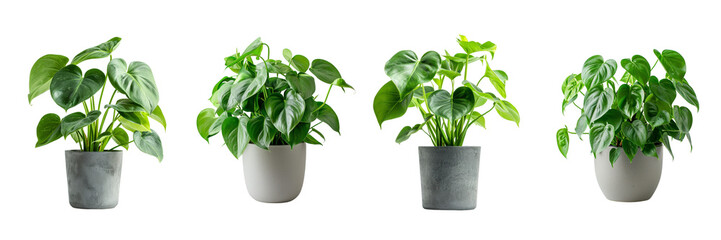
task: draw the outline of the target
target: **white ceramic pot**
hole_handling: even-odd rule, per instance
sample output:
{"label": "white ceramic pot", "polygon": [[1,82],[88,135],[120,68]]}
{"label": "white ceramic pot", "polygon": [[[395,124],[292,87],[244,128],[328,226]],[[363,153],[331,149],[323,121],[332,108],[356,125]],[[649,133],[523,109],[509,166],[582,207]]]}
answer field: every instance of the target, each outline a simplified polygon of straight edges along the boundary
{"label": "white ceramic pot", "polygon": [[253,144],[249,144],[243,154],[243,161],[246,186],[249,193],[254,199],[261,202],[274,203],[288,202],[296,198],[301,191],[303,185],[306,160],[306,144],[302,143],[294,146],[292,150],[289,145],[271,145],[268,150],[260,148]]}
{"label": "white ceramic pot", "polygon": [[[662,145],[657,145],[656,150],[659,158],[645,156],[639,149],[631,163],[622,148],[618,147],[610,147],[598,154],[595,160],[595,170],[597,181],[605,197],[610,200],[624,202],[631,202],[644,201],[650,199],[654,193],[659,183],[662,171],[663,155]],[[609,160],[609,153],[612,148],[618,148],[621,152],[619,157],[612,167]]]}

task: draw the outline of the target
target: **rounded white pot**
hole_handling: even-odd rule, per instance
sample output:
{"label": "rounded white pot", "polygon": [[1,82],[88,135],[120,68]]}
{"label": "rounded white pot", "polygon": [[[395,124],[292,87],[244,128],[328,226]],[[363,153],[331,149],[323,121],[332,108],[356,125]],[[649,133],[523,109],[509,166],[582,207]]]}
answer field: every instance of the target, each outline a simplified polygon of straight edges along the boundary
{"label": "rounded white pot", "polygon": [[[657,145],[656,150],[659,158],[645,156],[639,149],[631,163],[622,148],[618,147],[609,147],[596,156],[595,163],[595,170],[597,181],[602,191],[606,198],[613,201],[630,202],[644,201],[650,199],[654,193],[659,183],[662,171],[663,155],[662,145]],[[609,160],[609,153],[612,148],[616,148],[620,150],[620,155],[618,159],[612,167]]]}
{"label": "rounded white pot", "polygon": [[292,150],[289,145],[271,145],[268,150],[260,148],[253,144],[249,144],[243,154],[243,163],[246,186],[249,193],[254,199],[261,202],[274,203],[288,202],[296,198],[301,191],[304,179],[306,160],[306,144],[302,143],[294,146]]}

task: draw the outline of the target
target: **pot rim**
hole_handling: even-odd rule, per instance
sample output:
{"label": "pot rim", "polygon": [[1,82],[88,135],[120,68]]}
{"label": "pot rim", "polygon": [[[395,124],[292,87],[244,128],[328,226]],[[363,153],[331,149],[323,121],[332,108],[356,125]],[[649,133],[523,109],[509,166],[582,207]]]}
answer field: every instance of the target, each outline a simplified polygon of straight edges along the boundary
{"label": "pot rim", "polygon": [[[269,145],[268,147],[269,149],[278,148],[285,148],[290,149],[290,145],[286,145],[288,144],[284,145]],[[304,142],[300,143],[299,143],[295,145],[294,145],[293,149],[301,145],[306,145],[306,143]],[[260,147],[253,143],[249,143],[248,145],[249,147],[252,146],[257,148],[261,148]]]}
{"label": "pot rim", "polygon": [[467,148],[481,148],[481,146],[418,146],[419,149],[446,149],[451,148],[449,149],[456,148],[460,149]]}
{"label": "pot rim", "polygon": [[109,151],[111,150],[101,151],[84,151],[76,149],[73,149],[69,150],[65,150],[65,152],[69,152],[86,153],[92,154],[97,153],[121,153],[124,151],[120,150],[115,150]]}
{"label": "pot rim", "polygon": [[[622,147],[611,145],[609,145],[608,148],[615,148],[622,149]],[[664,145],[661,143],[654,143],[654,146],[657,147],[661,147]]]}

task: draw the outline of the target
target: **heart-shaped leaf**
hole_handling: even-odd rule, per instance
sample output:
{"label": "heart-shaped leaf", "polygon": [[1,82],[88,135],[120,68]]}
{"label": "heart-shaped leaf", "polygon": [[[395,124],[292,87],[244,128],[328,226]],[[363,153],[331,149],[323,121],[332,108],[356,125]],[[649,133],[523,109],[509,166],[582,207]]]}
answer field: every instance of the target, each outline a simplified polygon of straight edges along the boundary
{"label": "heart-shaped leaf", "polygon": [[581,141],[582,139],[583,134],[587,128],[589,124],[587,116],[583,115],[581,115],[577,121],[577,124],[575,129],[576,133]]}
{"label": "heart-shaped leaf", "polygon": [[277,131],[270,119],[266,118],[261,115],[256,115],[248,121],[247,126],[247,131],[251,141],[259,147],[267,150],[276,135]]}
{"label": "heart-shaped leaf", "polygon": [[306,72],[310,66],[310,62],[308,58],[302,55],[294,55],[291,60],[290,62],[291,66],[295,68],[298,72]]}
{"label": "heart-shaped leaf", "polygon": [[625,122],[622,125],[622,131],[625,137],[637,146],[641,146],[645,145],[648,136],[648,132],[646,124],[642,121],[637,119],[632,122],[633,123]]}
{"label": "heart-shaped leaf", "polygon": [[593,122],[602,116],[611,108],[614,101],[614,91],[610,88],[604,89],[603,86],[597,86],[589,89],[585,97],[584,102],[584,114],[589,117],[589,121]]}
{"label": "heart-shaped leaf", "polygon": [[320,106],[321,105],[320,109],[317,110],[317,118],[321,121],[327,124],[332,129],[340,134],[339,129],[339,120],[337,115],[333,109],[328,105],[326,103],[324,106],[322,102],[316,102],[316,105]]}
{"label": "heart-shaped leaf", "polygon": [[211,127],[215,121],[216,120],[215,113],[215,109],[210,108],[206,108],[199,113],[197,117],[196,123],[198,131],[202,138],[209,142],[209,138],[210,136],[209,132]]}
{"label": "heart-shaped leaf", "polygon": [[495,108],[497,113],[503,118],[510,121],[515,122],[519,127],[520,120],[520,116],[518,111],[510,102],[503,100],[496,102]]}
{"label": "heart-shaped leaf", "polygon": [[309,135],[310,128],[310,124],[309,123],[301,122],[293,128],[289,135],[287,137],[287,142],[291,147],[291,148],[296,145],[303,142]]}
{"label": "heart-shaped leaf", "polygon": [[639,149],[639,146],[627,139],[623,139],[622,142],[622,147],[626,155],[629,159],[631,161],[633,160],[635,156]]}
{"label": "heart-shaped leaf", "polygon": [[684,80],[684,78],[686,71],[686,66],[684,58],[677,52],[672,50],[664,50],[660,52],[654,48],[654,53],[670,77],[676,81],[680,81]]}
{"label": "heart-shaped leaf", "polygon": [[49,90],[53,76],[69,62],[68,58],[64,56],[60,55],[49,54],[41,57],[35,62],[31,70],[29,80],[29,89],[28,100],[30,104],[34,98]]}
{"label": "heart-shaped leaf", "polygon": [[304,99],[307,98],[312,97],[316,89],[315,82],[313,77],[304,73],[296,74],[295,72],[291,72],[286,75],[287,81],[292,89],[299,93]]}
{"label": "heart-shaped leaf", "polygon": [[318,79],[326,83],[331,84],[337,79],[342,78],[340,73],[334,65],[327,61],[322,59],[316,59],[312,61],[312,65],[310,68],[310,72],[314,74]]}
{"label": "heart-shaped leaf", "polygon": [[495,71],[491,69],[489,65],[487,63],[486,66],[486,71],[484,76],[488,78],[491,82],[494,87],[503,98],[506,98],[505,83],[506,82],[508,78],[505,72],[498,70]]}
{"label": "heart-shaped leaf", "polygon": [[643,89],[640,85],[634,84],[632,87],[627,84],[622,84],[619,88],[616,94],[616,104],[618,108],[623,114],[626,118],[630,119],[643,108],[643,99],[644,93]]}
{"label": "heart-shaped leaf", "polygon": [[391,79],[397,88],[400,96],[404,97],[411,93],[419,84],[425,83],[431,81],[435,75],[441,63],[440,55],[436,52],[432,51],[427,52],[419,59],[413,51],[405,50],[397,53],[385,64],[385,72]]}
{"label": "heart-shaped leaf", "polygon": [[81,69],[75,65],[68,65],[57,72],[54,76],[50,84],[50,90],[53,100],[66,111],[88,99],[101,89],[105,80],[105,76],[103,72],[97,69],[91,69],[86,72],[84,78]]}
{"label": "heart-shaped leaf", "polygon": [[615,128],[610,124],[594,124],[590,129],[590,138],[591,142],[592,152],[595,156],[602,151],[608,147],[611,143],[614,137]]}
{"label": "heart-shaped leaf", "polygon": [[76,65],[86,60],[104,58],[108,56],[116,49],[118,45],[121,40],[118,36],[111,39],[94,47],[89,48],[81,52],[74,57],[71,64]]}
{"label": "heart-shaped leaf", "polygon": [[300,95],[294,91],[290,91],[285,98],[280,93],[273,93],[265,100],[265,109],[271,121],[277,130],[283,134],[288,135],[291,131],[301,120],[305,109],[305,101]]}
{"label": "heart-shaped leaf", "polygon": [[587,59],[583,67],[582,74],[582,78],[587,89],[592,88],[610,79],[615,73],[617,68],[617,64],[615,60],[611,59],[604,62],[603,57],[599,55],[595,55]]}
{"label": "heart-shaped leaf", "polygon": [[112,138],[115,142],[117,144],[128,150],[129,146],[129,136],[125,130],[119,127],[118,127],[113,130],[112,134]]}
{"label": "heart-shaped leaf", "polygon": [[615,162],[616,162],[620,155],[620,151],[619,148],[611,148],[609,152],[609,160],[610,162],[612,167],[613,167]]}
{"label": "heart-shaped leaf", "polygon": [[89,112],[87,116],[83,112],[78,112],[72,113],[64,117],[61,121],[62,135],[66,137],[72,133],[84,127],[89,125],[98,119],[101,114],[100,111],[96,110]]}
{"label": "heart-shaped leaf", "polygon": [[120,112],[120,116],[118,120],[124,128],[132,132],[137,132],[135,131],[144,132],[151,131],[147,114],[144,115],[144,112],[138,112],[126,113]]}
{"label": "heart-shaped leaf", "polygon": [[683,133],[689,134],[693,121],[693,117],[690,110],[688,108],[681,106],[682,107],[676,106],[674,106],[674,117],[676,120],[677,125],[679,130]]}
{"label": "heart-shaped leaf", "polygon": [[622,67],[632,76],[636,79],[640,81],[645,86],[649,80],[651,71],[650,66],[647,60],[642,56],[638,55],[634,55],[631,59],[622,59],[621,62]]}
{"label": "heart-shaped leaf", "polygon": [[672,104],[676,97],[676,90],[674,86],[673,82],[667,79],[663,79],[659,81],[656,77],[651,77],[649,83],[649,88],[653,94],[661,100],[669,104]]}
{"label": "heart-shaped leaf", "polygon": [[459,87],[454,91],[452,96],[447,90],[438,90],[429,95],[428,102],[431,112],[437,115],[450,120],[452,122],[461,118],[472,111],[474,106],[475,100],[472,90],[467,87]]}
{"label": "heart-shaped leaf", "polygon": [[139,150],[145,153],[155,157],[162,163],[163,157],[163,152],[162,143],[160,138],[154,130],[144,132],[140,132],[136,131],[133,135],[133,139],[136,146]]}
{"label": "heart-shaped leaf", "polygon": [[222,125],[222,134],[226,145],[232,154],[237,158],[241,156],[246,148],[250,140],[249,135],[247,131],[247,126],[249,119],[245,116],[240,116],[239,118],[233,117],[229,117],[225,119]]}
{"label": "heart-shaped leaf", "polygon": [[379,125],[381,128],[384,121],[385,121],[403,116],[406,112],[412,98],[411,94],[407,95],[402,98],[398,90],[393,82],[389,81],[379,90],[374,99],[373,104],[373,109]]}
{"label": "heart-shaped leaf", "polygon": [[35,148],[46,145],[58,139],[62,136],[61,129],[61,118],[56,114],[50,113],[43,116],[40,120],[37,126],[36,130],[37,142]]}
{"label": "heart-shaped leaf", "polygon": [[667,124],[670,122],[673,109],[666,103],[657,99],[657,97],[651,95],[647,99],[644,105],[643,113],[646,120],[651,126],[653,128],[663,125]]}
{"label": "heart-shaped leaf", "polygon": [[696,107],[698,112],[699,108],[699,103],[696,96],[695,92],[691,86],[688,83],[680,81],[676,81],[675,83],[677,92],[689,103]]}
{"label": "heart-shaped leaf", "polygon": [[566,128],[562,128],[557,131],[556,136],[557,143],[559,151],[561,152],[565,159],[566,157],[567,159],[567,154],[569,147],[569,138],[568,129]]}
{"label": "heart-shaped leaf", "polygon": [[126,95],[129,99],[143,107],[146,112],[150,113],[157,107],[159,99],[159,95],[155,81],[151,70],[149,66],[142,62],[131,62],[129,67],[124,60],[120,58],[112,59],[108,66],[108,76],[111,83],[118,91]]}

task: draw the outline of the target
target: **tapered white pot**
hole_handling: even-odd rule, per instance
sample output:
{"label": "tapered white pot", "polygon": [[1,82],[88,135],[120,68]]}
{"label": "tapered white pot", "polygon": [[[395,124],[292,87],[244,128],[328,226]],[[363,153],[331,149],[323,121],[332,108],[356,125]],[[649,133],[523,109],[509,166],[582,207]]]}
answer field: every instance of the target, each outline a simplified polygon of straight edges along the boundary
{"label": "tapered white pot", "polygon": [[249,144],[243,155],[243,163],[246,186],[249,193],[254,199],[261,202],[274,203],[287,202],[296,198],[301,191],[303,185],[306,160],[306,144],[302,143],[294,146],[291,150],[290,145],[271,145],[268,150],[263,149],[258,147],[253,144]]}

